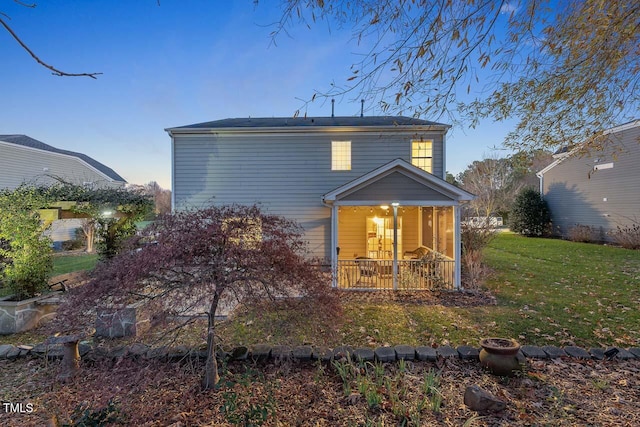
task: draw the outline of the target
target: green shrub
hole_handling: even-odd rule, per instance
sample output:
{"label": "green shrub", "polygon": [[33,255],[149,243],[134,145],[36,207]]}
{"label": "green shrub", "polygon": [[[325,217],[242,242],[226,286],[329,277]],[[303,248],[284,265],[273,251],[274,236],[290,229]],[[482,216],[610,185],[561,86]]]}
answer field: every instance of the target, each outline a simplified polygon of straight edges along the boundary
{"label": "green shrub", "polygon": [[551,222],[551,218],[547,203],[541,196],[539,192],[531,188],[526,188],[520,192],[516,198],[510,214],[510,221],[509,225],[512,231],[525,236],[542,236],[548,233]]}
{"label": "green shrub", "polygon": [[52,257],[51,240],[43,235],[43,226],[37,210],[45,205],[45,198],[33,188],[25,186],[21,186],[13,190],[5,190],[0,193],[0,239],[3,243],[0,247],[0,280],[20,299],[29,298],[47,289],[48,285],[48,278],[53,268]]}

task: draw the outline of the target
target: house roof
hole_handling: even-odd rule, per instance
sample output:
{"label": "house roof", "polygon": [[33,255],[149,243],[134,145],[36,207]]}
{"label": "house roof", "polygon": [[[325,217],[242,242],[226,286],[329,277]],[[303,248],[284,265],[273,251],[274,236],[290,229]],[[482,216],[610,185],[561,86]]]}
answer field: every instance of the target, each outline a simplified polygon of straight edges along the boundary
{"label": "house roof", "polygon": [[108,177],[113,180],[126,183],[127,181],[113,170],[105,165],[84,154],[56,148],[28,136],[19,134],[14,134],[10,135],[0,135],[0,141],[10,143],[21,146],[63,155],[75,157],[84,162]]}
{"label": "house roof", "polygon": [[282,129],[337,127],[351,128],[356,127],[360,128],[398,127],[411,127],[415,126],[428,127],[437,127],[446,130],[450,125],[414,118],[401,116],[366,116],[362,117],[352,116],[338,116],[334,117],[284,117],[262,118],[230,118],[165,129],[170,133],[193,130],[236,130],[277,128]]}
{"label": "house roof", "polygon": [[[363,204],[362,195],[367,199],[363,202],[375,204],[382,198],[391,202],[395,201],[404,204],[418,204],[427,199],[433,202],[439,201],[446,206],[445,200],[454,201],[469,201],[475,199],[474,195],[439,178],[413,165],[402,159],[396,159],[375,169],[325,194],[322,199],[324,203],[331,204],[338,202],[345,205],[354,204]],[[404,193],[399,187],[406,187],[413,186],[410,192],[412,195],[420,193],[421,200],[398,200],[398,194]],[[374,187],[372,191],[365,191],[377,183],[381,183],[394,175],[401,176],[402,183],[397,178],[383,186],[384,189]],[[431,190],[427,192],[419,191],[418,186]]]}
{"label": "house roof", "polygon": [[[582,147],[582,144],[578,144],[570,147],[563,147],[557,150],[553,155],[556,160],[543,169],[536,173],[536,176],[540,177],[564,161],[564,160],[572,155]],[[624,124],[607,129],[602,133],[605,135],[612,134],[620,132],[640,126],[640,119],[636,119]]]}

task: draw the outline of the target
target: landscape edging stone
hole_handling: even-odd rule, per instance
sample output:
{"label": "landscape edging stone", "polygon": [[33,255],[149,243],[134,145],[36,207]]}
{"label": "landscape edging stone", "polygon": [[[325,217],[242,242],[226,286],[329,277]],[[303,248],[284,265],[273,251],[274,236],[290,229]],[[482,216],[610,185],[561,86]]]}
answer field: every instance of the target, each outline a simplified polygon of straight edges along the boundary
{"label": "landscape edging stone", "polygon": [[[465,345],[456,347],[444,346],[439,347],[398,345],[394,347],[356,348],[349,346],[340,346],[333,349],[326,347],[299,346],[295,347],[277,345],[257,344],[250,351],[243,347],[243,351],[227,353],[223,351],[218,352],[219,359],[230,358],[234,360],[245,360],[249,358],[262,361],[273,359],[289,358],[302,361],[317,360],[328,363],[332,360],[352,357],[365,361],[376,360],[382,362],[393,362],[403,359],[425,361],[435,361],[439,358],[459,358],[463,360],[478,360],[479,348]],[[109,350],[103,347],[90,345],[86,340],[80,344],[82,356],[94,360],[102,358],[113,359],[126,358],[140,358],[170,361],[202,353],[199,349],[182,346],[171,348],[164,346],[154,348],[140,343],[134,343],[128,346],[119,346]],[[568,358],[586,360],[635,360],[640,359],[640,348],[634,347],[627,349],[618,347],[596,348],[584,349],[580,347],[572,346],[561,348],[554,346],[546,346],[540,347],[527,345],[521,347],[523,357],[534,359]],[[41,343],[34,345],[20,345],[0,344],[0,359],[14,360],[25,357],[40,357],[45,356],[51,359],[59,358],[59,346],[45,343]]]}

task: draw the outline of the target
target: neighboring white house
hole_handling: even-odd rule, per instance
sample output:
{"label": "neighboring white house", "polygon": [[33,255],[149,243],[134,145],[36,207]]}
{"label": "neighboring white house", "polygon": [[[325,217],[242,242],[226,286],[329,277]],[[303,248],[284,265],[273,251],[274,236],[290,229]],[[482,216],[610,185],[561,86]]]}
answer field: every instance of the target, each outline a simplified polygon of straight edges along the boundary
{"label": "neighboring white house", "polygon": [[[123,187],[127,182],[112,169],[84,154],[56,148],[25,135],[14,134],[10,135],[0,135],[0,189],[13,189],[22,184],[43,185],[52,185],[61,179],[67,182],[79,185],[89,185],[93,187]],[[75,239],[75,230],[81,226],[81,219],[65,219],[54,221],[47,231],[48,236],[55,242]]]}
{"label": "neighboring white house", "polygon": [[84,154],[56,148],[25,135],[0,135],[0,188],[14,188],[24,183],[39,185],[48,185],[56,182],[56,178],[61,178],[68,182],[80,185],[91,185],[99,187],[123,187],[127,181],[119,175],[112,169]]}
{"label": "neighboring white house", "polygon": [[[266,212],[294,219],[303,227],[312,252],[332,266],[334,273],[334,286],[354,288],[405,289],[422,289],[437,286],[460,287],[460,204],[473,198],[471,194],[445,181],[445,138],[449,125],[404,117],[299,117],[295,118],[245,118],[227,119],[166,129],[172,139],[172,184],[174,209],[236,203],[248,205],[259,204]],[[424,254],[430,254],[431,263],[424,263]]]}
{"label": "neighboring white house", "polygon": [[604,131],[608,139],[605,149],[600,151],[593,150],[585,156],[581,154],[581,146],[555,154],[556,160],[537,174],[540,180],[540,190],[549,206],[554,227],[561,235],[566,236],[572,227],[579,225],[591,227],[600,232],[600,239],[611,240],[607,233],[617,227],[628,227],[640,223],[640,120],[636,120]]}

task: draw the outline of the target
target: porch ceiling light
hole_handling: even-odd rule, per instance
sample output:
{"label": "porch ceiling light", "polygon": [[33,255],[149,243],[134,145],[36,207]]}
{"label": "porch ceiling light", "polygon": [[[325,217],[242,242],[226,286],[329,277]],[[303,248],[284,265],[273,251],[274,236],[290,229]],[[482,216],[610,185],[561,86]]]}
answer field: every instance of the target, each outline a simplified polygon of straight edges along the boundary
{"label": "porch ceiling light", "polygon": [[387,205],[381,205],[380,208],[384,210],[388,210],[389,208],[389,206]]}

